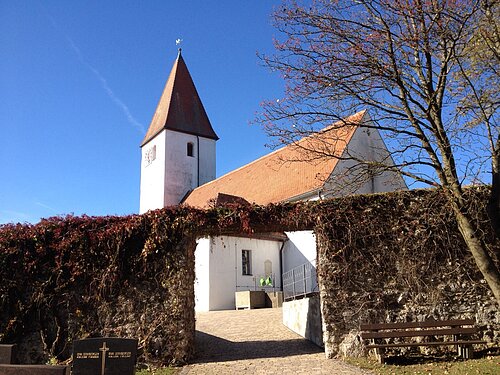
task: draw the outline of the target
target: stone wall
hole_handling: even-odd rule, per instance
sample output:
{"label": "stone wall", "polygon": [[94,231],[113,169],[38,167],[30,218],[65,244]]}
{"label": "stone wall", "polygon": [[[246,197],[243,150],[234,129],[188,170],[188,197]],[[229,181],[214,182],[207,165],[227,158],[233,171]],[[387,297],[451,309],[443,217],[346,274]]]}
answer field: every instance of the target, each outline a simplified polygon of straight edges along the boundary
{"label": "stone wall", "polygon": [[[20,347],[20,360],[26,363],[43,363],[50,359],[61,361],[69,359],[72,339],[106,335],[139,338],[139,360],[162,364],[183,364],[192,359],[194,352],[194,254],[196,238],[211,235],[231,235],[283,231],[314,230],[317,238],[318,270],[325,348],[328,356],[335,356],[342,346],[346,351],[360,340],[356,333],[360,323],[470,317],[477,320],[484,339],[491,343],[499,343],[500,318],[497,304],[468,252],[458,231],[452,214],[439,190],[429,190],[348,197],[327,201],[272,205],[265,207],[246,205],[231,205],[203,211],[182,207],[170,208],[127,217],[71,217],[46,219],[36,225],[5,225],[0,227],[0,343],[17,343]],[[488,188],[469,191],[470,212],[483,232],[477,234],[487,243],[492,257],[500,252],[500,244],[491,236],[489,224],[485,217]]]}
{"label": "stone wall", "polygon": [[161,215],[153,212],[147,215],[122,218],[54,218],[35,225],[6,225],[0,231],[0,343],[17,343],[19,361],[28,364],[41,364],[50,360],[65,361],[71,356],[72,340],[90,337],[119,336],[139,339],[139,360],[160,364],[186,363],[194,354],[194,257],[195,241],[178,213],[166,211]]}
{"label": "stone wall", "polygon": [[[459,233],[453,216],[439,191],[414,192],[371,196],[369,204],[364,204],[362,196],[348,208],[344,206],[344,212],[322,217],[322,221],[316,228],[318,251],[318,267],[325,348],[328,358],[341,353],[345,355],[363,355],[364,351],[358,334],[360,323],[421,321],[431,319],[474,318],[482,332],[478,337],[487,341],[490,345],[498,345],[500,341],[500,312],[496,301],[477,268]],[[500,249],[498,241],[494,241],[487,223],[485,201],[481,196],[472,191],[470,212],[475,219],[484,223],[482,237],[487,243],[491,255],[495,258]]]}

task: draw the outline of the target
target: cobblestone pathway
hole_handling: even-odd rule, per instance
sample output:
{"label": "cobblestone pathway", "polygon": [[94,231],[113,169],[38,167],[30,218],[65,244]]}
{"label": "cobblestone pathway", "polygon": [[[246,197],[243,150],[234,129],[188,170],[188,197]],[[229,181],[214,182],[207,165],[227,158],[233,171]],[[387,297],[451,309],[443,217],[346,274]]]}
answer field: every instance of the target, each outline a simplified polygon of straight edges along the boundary
{"label": "cobblestone pathway", "polygon": [[256,310],[220,311],[197,314],[196,335],[197,354],[194,364],[184,367],[180,373],[192,375],[197,374],[314,374],[365,375],[370,373],[337,360],[326,359],[322,349],[292,332],[282,324],[282,309],[258,309]]}

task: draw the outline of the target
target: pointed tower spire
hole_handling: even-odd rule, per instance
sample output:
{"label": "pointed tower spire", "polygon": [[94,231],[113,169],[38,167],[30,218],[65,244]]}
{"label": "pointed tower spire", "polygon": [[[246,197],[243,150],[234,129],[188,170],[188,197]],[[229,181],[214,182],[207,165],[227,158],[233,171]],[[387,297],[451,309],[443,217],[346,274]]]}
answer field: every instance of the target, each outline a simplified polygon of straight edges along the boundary
{"label": "pointed tower spire", "polygon": [[196,89],[192,79],[181,53],[181,48],[179,48],[178,56],[173,66],[146,135],[141,144],[141,148],[165,128],[171,130],[217,140],[219,139],[212,127]]}
{"label": "pointed tower spire", "polygon": [[216,172],[216,142],[218,138],[212,127],[179,49],[178,55],[175,61],[146,135],[141,143],[141,174],[140,197],[140,212],[179,204],[189,191],[214,179]]}

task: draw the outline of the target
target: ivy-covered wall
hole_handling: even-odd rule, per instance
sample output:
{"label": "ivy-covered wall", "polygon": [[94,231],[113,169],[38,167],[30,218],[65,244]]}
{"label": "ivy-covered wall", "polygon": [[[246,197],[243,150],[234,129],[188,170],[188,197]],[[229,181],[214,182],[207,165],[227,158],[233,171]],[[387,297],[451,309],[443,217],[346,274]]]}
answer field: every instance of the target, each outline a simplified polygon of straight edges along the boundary
{"label": "ivy-covered wall", "polygon": [[[416,191],[355,197],[322,203],[322,210],[318,212],[316,230],[318,250],[318,274],[324,326],[324,339],[327,356],[332,357],[340,352],[344,355],[359,355],[364,353],[358,334],[360,323],[398,322],[463,318],[474,318],[482,332],[480,337],[492,345],[500,343],[500,312],[496,301],[477,268],[458,231],[452,212],[440,191],[435,190]],[[500,244],[494,241],[492,231],[486,215],[487,189],[483,188],[468,189],[469,211],[483,230],[480,234],[488,245],[490,253],[498,263]]]}
{"label": "ivy-covered wall", "polygon": [[183,364],[193,357],[195,324],[194,309],[194,251],[197,237],[205,235],[235,233],[281,229],[283,220],[287,220],[287,227],[299,229],[294,220],[288,220],[301,207],[277,205],[266,208],[247,206],[231,206],[204,211],[182,207],[164,209],[127,217],[71,217],[46,219],[35,225],[11,224],[0,226],[0,343],[18,343],[21,363],[43,363],[52,358],[62,362],[70,358],[73,339],[106,335],[139,338],[140,361],[161,364]]}
{"label": "ivy-covered wall", "polygon": [[143,359],[152,362],[182,363],[192,355],[194,346],[194,257],[195,239],[192,235],[191,220],[195,220],[193,210],[166,210],[162,212],[151,212],[143,216],[117,217],[71,217],[42,220],[38,225],[5,225],[0,230],[0,343],[18,343],[21,363],[44,363],[51,357],[63,360],[70,358],[72,339],[105,335],[138,338]]}
{"label": "ivy-covered wall", "polygon": [[[431,316],[454,317],[459,314],[482,315],[492,338],[498,340],[499,314],[490,311],[493,301],[458,234],[456,226],[440,192],[431,190],[343,198],[327,201],[264,206],[230,205],[204,211],[181,207],[164,209],[127,217],[71,217],[46,219],[35,225],[0,225],[0,343],[18,343],[23,363],[44,363],[51,357],[63,361],[70,357],[72,340],[92,336],[134,337],[139,339],[140,360],[160,364],[184,364],[194,355],[194,252],[197,236],[315,229],[318,242],[318,258],[323,317],[325,322],[328,353],[335,354],[351,329],[356,329],[360,321],[409,320]],[[479,220],[484,220],[487,188],[470,190],[471,209]],[[492,253],[497,253],[500,247],[486,234]]]}

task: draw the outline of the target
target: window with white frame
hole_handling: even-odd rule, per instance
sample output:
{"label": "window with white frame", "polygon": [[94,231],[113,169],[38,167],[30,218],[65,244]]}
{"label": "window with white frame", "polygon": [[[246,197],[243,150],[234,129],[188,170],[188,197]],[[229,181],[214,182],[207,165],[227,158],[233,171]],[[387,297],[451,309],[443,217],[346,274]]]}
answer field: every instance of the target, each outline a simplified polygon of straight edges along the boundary
{"label": "window with white frame", "polygon": [[251,258],[251,250],[242,250],[242,275],[252,275]]}

